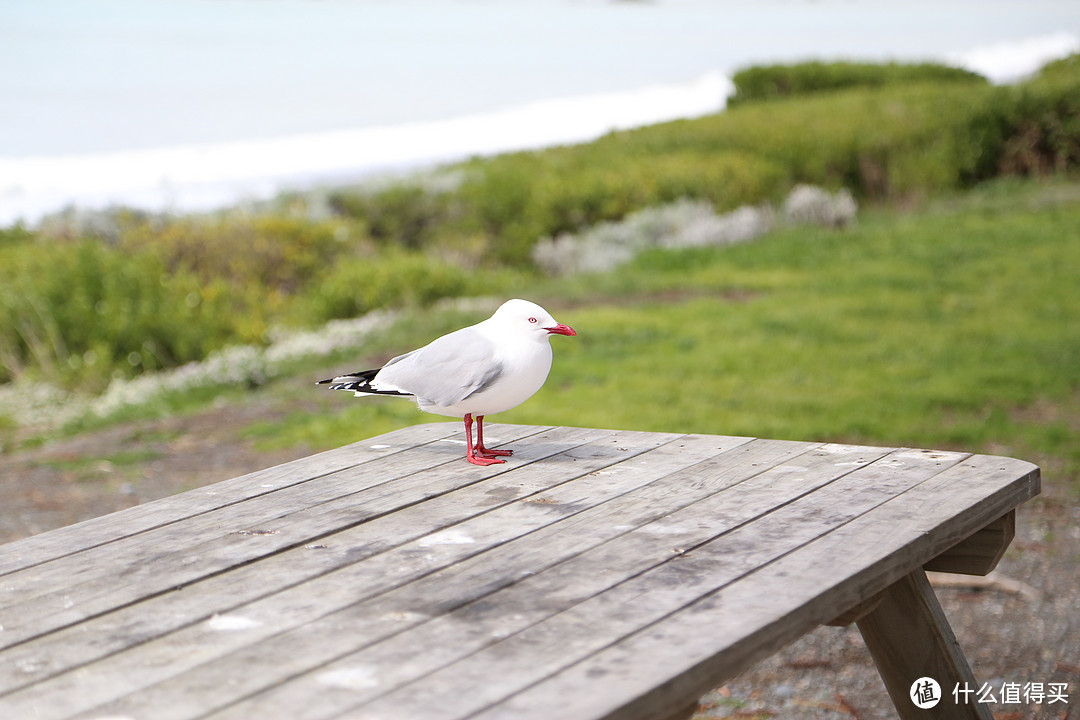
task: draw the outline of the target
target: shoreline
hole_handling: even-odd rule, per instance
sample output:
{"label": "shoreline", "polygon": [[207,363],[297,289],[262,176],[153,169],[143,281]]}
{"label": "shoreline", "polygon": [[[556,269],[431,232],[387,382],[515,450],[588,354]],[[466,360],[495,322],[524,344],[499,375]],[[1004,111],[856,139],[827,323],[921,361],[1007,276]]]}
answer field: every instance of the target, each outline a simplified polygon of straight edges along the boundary
{"label": "shoreline", "polygon": [[[100,212],[119,207],[177,214],[211,212],[238,205],[265,202],[287,192],[308,192],[402,177],[473,157],[588,142],[610,132],[721,112],[734,89],[730,72],[714,70],[681,82],[646,85],[635,89],[544,99],[443,119],[305,133],[275,137],[106,152],[0,158],[0,227],[37,228],[43,219],[71,209],[81,212]],[[1080,50],[1080,35],[1064,31],[991,44],[928,59],[980,73],[999,85],[1018,81],[1047,62]]]}
{"label": "shoreline", "polygon": [[72,206],[81,211],[99,211],[120,205],[155,212],[207,212],[246,202],[270,200],[277,194],[368,182],[374,178],[407,174],[474,157],[591,141],[609,132],[720,112],[733,89],[730,78],[712,71],[690,81],[587,96],[548,99],[479,114],[441,120],[303,134],[283,137],[52,157],[0,158],[0,228],[22,223],[33,228],[45,217]]}

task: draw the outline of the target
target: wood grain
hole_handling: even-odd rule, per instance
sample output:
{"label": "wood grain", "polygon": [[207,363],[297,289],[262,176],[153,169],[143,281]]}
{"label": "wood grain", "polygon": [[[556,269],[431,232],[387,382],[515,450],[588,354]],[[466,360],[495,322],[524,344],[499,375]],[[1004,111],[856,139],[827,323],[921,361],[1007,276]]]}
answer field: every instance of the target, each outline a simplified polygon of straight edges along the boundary
{"label": "wood grain", "polygon": [[874,610],[859,620],[858,626],[896,708],[902,720],[923,720],[928,710],[917,707],[909,694],[914,682],[926,676],[933,679],[940,685],[939,704],[933,708],[933,716],[942,720],[993,720],[989,709],[982,703],[956,703],[949,697],[953,688],[960,684],[977,687],[974,677],[923,570],[918,569],[891,585],[883,594],[883,600]]}
{"label": "wood grain", "polygon": [[887,683],[901,688],[917,658],[897,650],[897,625],[912,616],[934,662],[961,678],[964,670],[920,568],[944,563],[974,569],[995,560],[1009,541],[1013,508],[1038,492],[1038,469],[1021,461],[960,453],[666,433],[490,425],[487,440],[516,449],[510,463],[481,469],[461,461],[458,423],[418,426],[6,546],[0,559],[0,716],[54,720],[112,717],[171,719],[462,718],[664,719],[685,713],[702,693],[812,629],[852,609],[873,636]]}

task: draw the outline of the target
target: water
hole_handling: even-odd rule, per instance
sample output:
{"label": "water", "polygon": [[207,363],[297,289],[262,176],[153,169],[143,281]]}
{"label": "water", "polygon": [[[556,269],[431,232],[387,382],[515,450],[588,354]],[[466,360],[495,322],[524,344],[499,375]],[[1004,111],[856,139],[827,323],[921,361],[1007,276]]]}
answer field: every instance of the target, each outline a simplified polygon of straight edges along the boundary
{"label": "water", "polygon": [[582,0],[4,0],[0,13],[0,225],[29,221],[70,204],[93,208],[119,203],[154,209],[198,210],[295,187],[352,180],[377,171],[410,167],[476,154],[586,140],[610,130],[720,110],[734,69],[753,63],[809,59],[936,60],[970,67],[1001,83],[1018,79],[1044,62],[1080,49],[1080,3],[1064,0],[970,1],[832,0],[657,0],[653,2]]}

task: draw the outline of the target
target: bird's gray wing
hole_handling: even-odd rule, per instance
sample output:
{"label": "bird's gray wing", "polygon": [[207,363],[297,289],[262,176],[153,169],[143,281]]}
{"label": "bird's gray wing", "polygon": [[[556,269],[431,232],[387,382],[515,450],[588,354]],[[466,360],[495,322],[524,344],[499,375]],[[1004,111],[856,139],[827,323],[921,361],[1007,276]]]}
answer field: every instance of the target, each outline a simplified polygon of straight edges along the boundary
{"label": "bird's gray wing", "polygon": [[376,385],[389,384],[418,398],[442,406],[451,406],[488,387],[501,376],[503,369],[495,356],[495,345],[471,327],[462,329],[441,337],[424,347],[393,359],[386,364],[374,380]]}

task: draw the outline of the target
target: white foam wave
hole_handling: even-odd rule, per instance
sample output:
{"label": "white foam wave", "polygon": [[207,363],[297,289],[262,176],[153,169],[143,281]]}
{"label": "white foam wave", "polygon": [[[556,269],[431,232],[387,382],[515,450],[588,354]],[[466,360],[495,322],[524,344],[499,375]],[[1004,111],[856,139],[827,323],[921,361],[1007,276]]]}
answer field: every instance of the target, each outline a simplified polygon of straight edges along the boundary
{"label": "white foam wave", "polygon": [[438,121],[364,128],[278,138],[109,153],[50,157],[0,158],[0,225],[38,221],[43,215],[73,204],[84,209],[123,205],[153,210],[192,211],[211,209],[244,199],[268,197],[286,187],[305,187],[334,180],[354,179],[377,172],[463,159],[470,156],[590,140],[610,131],[720,111],[733,86],[721,73],[710,73],[690,82],[582,97],[545,100],[484,114]]}
{"label": "white foam wave", "polygon": [[1080,37],[1072,33],[1061,31],[1052,34],[993,44],[949,55],[947,61],[983,75],[998,84],[1015,82],[1031,75],[1048,62],[1059,59],[1080,51]]}

